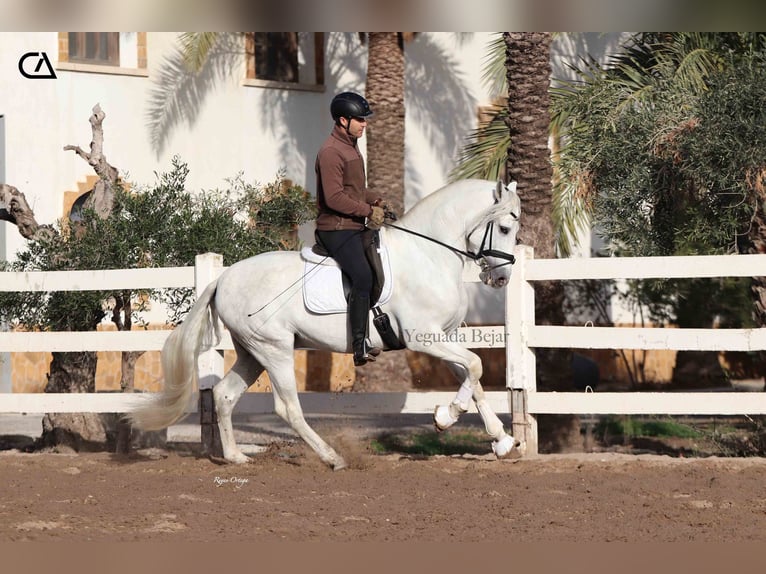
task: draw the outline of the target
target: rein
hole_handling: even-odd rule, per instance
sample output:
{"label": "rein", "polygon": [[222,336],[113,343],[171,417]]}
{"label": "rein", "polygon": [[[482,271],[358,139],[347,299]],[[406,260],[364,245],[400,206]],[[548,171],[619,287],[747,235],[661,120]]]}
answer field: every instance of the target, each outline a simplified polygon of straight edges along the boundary
{"label": "rein", "polygon": [[[486,226],[484,236],[478,252],[474,253],[466,250],[459,249],[433,238],[412,230],[387,222],[384,225],[419,237],[425,239],[441,246],[455,253],[468,258],[476,262],[488,256],[506,260],[507,262],[500,265],[495,265],[492,269],[515,263],[515,259],[514,255],[502,251],[491,249],[491,233],[494,223],[490,221]],[[385,219],[396,222],[397,216],[391,212],[385,212]],[[490,240],[489,250],[484,248],[488,236]]]}

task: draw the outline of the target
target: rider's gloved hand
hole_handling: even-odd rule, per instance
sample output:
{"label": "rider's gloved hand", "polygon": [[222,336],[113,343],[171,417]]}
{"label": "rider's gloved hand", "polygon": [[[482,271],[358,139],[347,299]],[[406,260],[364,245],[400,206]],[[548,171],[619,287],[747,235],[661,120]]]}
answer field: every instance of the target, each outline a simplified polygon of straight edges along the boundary
{"label": "rider's gloved hand", "polygon": [[385,213],[389,212],[390,208],[386,201],[382,198],[379,198],[371,204],[374,207],[379,207],[383,209]]}
{"label": "rider's gloved hand", "polygon": [[371,229],[379,229],[383,224],[385,217],[385,212],[383,208],[376,206],[372,206],[372,211],[368,219],[367,223],[367,227]]}

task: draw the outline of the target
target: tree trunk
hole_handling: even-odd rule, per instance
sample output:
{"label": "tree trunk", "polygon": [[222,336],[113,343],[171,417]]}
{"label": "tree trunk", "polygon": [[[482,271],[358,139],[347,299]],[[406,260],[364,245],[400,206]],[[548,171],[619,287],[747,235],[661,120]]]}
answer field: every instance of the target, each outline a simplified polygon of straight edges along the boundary
{"label": "tree trunk", "polygon": [[6,184],[0,183],[0,220],[8,221],[16,225],[19,232],[25,239],[33,239],[42,233],[51,234],[55,233],[50,226],[38,224],[33,211],[29,205],[24,195],[16,187]]}
{"label": "tree trunk", "polygon": [[368,33],[369,48],[366,96],[374,113],[367,127],[367,149],[368,187],[382,196],[394,212],[400,215],[404,212],[404,138],[405,131],[404,118],[404,75],[405,69],[404,54],[399,33]]}
{"label": "tree trunk", "polygon": [[[125,417],[115,413],[113,425],[116,430],[115,445],[114,449],[117,454],[129,454],[132,448],[162,448],[166,447],[167,429],[156,431],[145,431],[133,428],[129,421]],[[132,327],[132,290],[124,290],[114,294],[115,306],[112,312],[112,321],[120,331],[130,331]],[[122,351],[121,356],[121,371],[120,388],[123,393],[134,393],[136,362],[145,353],[142,351]]]}
{"label": "tree trunk", "polygon": [[[39,440],[39,447],[61,447],[70,448],[76,451],[87,450],[102,450],[107,441],[107,434],[102,415],[96,413],[46,413],[43,419],[43,433]],[[95,392],[96,352],[63,353],[53,352],[49,379],[45,389],[45,393],[90,393]]]}
{"label": "tree trunk", "polygon": [[551,38],[549,33],[505,33],[508,94],[508,124],[511,140],[508,152],[508,180],[518,182],[518,190],[523,202],[524,217],[521,222],[521,233],[535,239],[535,255],[540,257],[549,258],[554,256],[554,239],[552,221],[550,217],[552,202],[552,167],[549,146],[550,102],[549,89],[551,69],[550,60],[550,46]]}
{"label": "tree trunk", "polygon": [[[367,127],[367,160],[368,188],[381,196],[392,211],[399,215],[404,213],[404,81],[405,64],[401,33],[367,33],[368,47],[368,69],[365,95],[374,113]],[[380,355],[377,361],[356,369],[355,390],[380,391],[395,391],[411,389],[412,379],[405,352],[388,352]]]}
{"label": "tree trunk", "polygon": [[[103,447],[107,438],[103,418],[97,413],[47,413],[42,419],[42,434],[37,442],[39,447],[62,447],[77,450],[90,450]],[[48,383],[44,392],[93,392],[95,387],[96,353],[53,353]],[[49,226],[38,224],[33,211],[27,202],[25,196],[15,187],[5,184],[0,184],[0,218],[15,224],[23,237],[29,240],[39,238],[43,234],[54,234],[55,230]]]}
{"label": "tree trunk", "polygon": [[[551,72],[550,57],[551,33],[506,33],[504,37],[506,48],[506,69],[508,88],[508,124],[511,140],[508,152],[507,177],[509,181],[516,181],[522,207],[519,241],[534,247],[536,258],[555,258],[555,242],[552,214],[552,167],[549,148],[550,100],[549,89]],[[538,381],[538,390],[572,390],[571,351],[536,349]],[[541,449],[562,450],[581,447],[579,419],[573,416],[564,415],[557,417],[541,417],[539,423]],[[564,291],[562,282],[535,282],[535,311],[538,324],[564,325]]]}
{"label": "tree trunk", "polygon": [[[43,424],[43,434],[38,442],[43,446],[64,445],[78,450],[86,448],[104,447],[108,438],[104,420],[114,420],[115,415],[52,413],[44,415]],[[89,119],[92,132],[90,150],[86,151],[75,145],[64,146],[64,151],[73,151],[91,166],[99,178],[87,200],[86,206],[93,209],[102,218],[108,218],[113,208],[115,188],[120,185],[117,169],[108,162],[103,152],[104,137],[103,124],[105,114],[97,103]],[[92,352],[76,353],[54,353],[50,368],[50,376],[45,392],[95,392],[95,378],[97,354]],[[39,238],[41,234],[54,234],[56,230],[46,225],[39,225],[23,193],[11,185],[0,184],[0,219],[14,223],[22,236],[28,239]],[[127,290],[114,294],[118,303],[113,314],[113,320],[119,330],[130,330],[132,326],[131,291]],[[122,353],[122,392],[133,392],[135,364],[142,353]],[[130,429],[117,417],[118,449],[127,450],[131,437]],[[164,434],[146,433],[147,437],[133,437],[133,441],[155,444],[164,443]],[[97,322],[85,328],[96,329]]]}
{"label": "tree trunk", "polygon": [[65,151],[73,151],[87,162],[95,171],[99,178],[86,202],[86,207],[93,209],[102,218],[107,218],[111,213],[114,201],[114,189],[119,183],[117,169],[109,163],[103,153],[104,136],[102,124],[106,114],[101,110],[100,105],[96,104],[89,119],[92,131],[92,140],[90,144],[90,152],[86,152],[76,145],[63,146]]}
{"label": "tree trunk", "polygon": [[[135,368],[137,360],[144,353],[140,352],[129,352],[125,351],[121,353],[121,375],[120,386],[123,393],[134,393]],[[133,433],[132,426],[127,419],[119,416],[116,425],[116,437],[115,452],[118,454],[128,454],[131,449],[131,441]]]}

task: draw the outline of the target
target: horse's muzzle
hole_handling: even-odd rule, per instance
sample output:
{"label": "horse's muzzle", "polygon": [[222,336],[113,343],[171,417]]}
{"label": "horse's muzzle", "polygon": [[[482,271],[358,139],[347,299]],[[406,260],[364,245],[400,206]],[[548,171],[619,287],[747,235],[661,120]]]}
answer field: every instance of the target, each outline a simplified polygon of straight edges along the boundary
{"label": "horse's muzzle", "polygon": [[503,274],[496,277],[495,274],[491,268],[486,268],[481,271],[479,276],[481,281],[486,285],[496,288],[501,288],[505,286],[508,282],[508,277]]}
{"label": "horse's muzzle", "polygon": [[506,272],[515,261],[513,256],[500,251],[494,253],[498,254],[503,259],[507,262],[493,265],[486,258],[482,257],[478,262],[481,268],[480,279],[486,285],[496,288],[502,288],[508,283],[509,279],[510,271]]}

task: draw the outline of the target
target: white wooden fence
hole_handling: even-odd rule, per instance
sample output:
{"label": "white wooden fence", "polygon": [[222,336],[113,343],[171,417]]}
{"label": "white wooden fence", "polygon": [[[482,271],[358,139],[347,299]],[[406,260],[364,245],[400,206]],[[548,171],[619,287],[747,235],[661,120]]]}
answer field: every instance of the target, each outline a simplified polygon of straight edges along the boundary
{"label": "white wooden fence", "polygon": [[[722,350],[743,351],[766,350],[766,329],[665,329],[552,326],[535,325],[533,281],[553,280],[759,276],[766,276],[766,255],[534,260],[531,247],[520,246],[510,283],[507,288],[505,326],[464,327],[454,337],[468,348],[506,347],[507,362],[507,392],[487,392],[492,407],[499,413],[512,413],[513,435],[527,440],[529,453],[537,452],[536,414],[642,414],[743,415],[766,414],[766,392],[744,393],[601,393],[537,392],[534,348]],[[221,257],[213,253],[198,256],[194,267],[134,270],[0,273],[0,291],[106,290],[173,287],[194,287],[198,293],[223,270]],[[169,331],[134,331],[128,332],[46,333],[0,332],[0,352],[160,350]],[[407,393],[302,393],[301,400],[306,413],[431,413],[435,405],[450,402],[455,392],[413,392]],[[141,398],[131,394],[101,393],[86,394],[0,393],[0,413],[85,412],[126,412]],[[199,359],[201,385],[210,385],[222,375],[222,361],[217,351],[209,351]],[[247,393],[237,406],[238,412],[263,413],[274,410],[270,393]],[[225,336],[217,350],[232,348],[231,339]],[[188,412],[197,411],[196,395],[188,406]]]}

